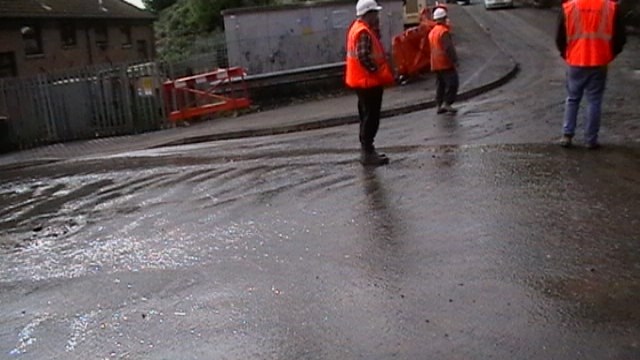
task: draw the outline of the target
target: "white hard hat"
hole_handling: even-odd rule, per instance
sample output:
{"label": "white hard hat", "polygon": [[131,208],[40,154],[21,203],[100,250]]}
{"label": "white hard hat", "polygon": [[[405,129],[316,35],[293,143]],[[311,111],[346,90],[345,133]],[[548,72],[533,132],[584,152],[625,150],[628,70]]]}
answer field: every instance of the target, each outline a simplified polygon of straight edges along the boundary
{"label": "white hard hat", "polygon": [[382,7],[378,5],[376,1],[374,0],[358,0],[356,7],[356,16],[361,16],[365,14],[370,11],[378,11],[382,10]]}
{"label": "white hard hat", "polygon": [[441,8],[436,8],[433,13],[433,20],[438,20],[443,19],[447,17],[447,13],[445,9]]}

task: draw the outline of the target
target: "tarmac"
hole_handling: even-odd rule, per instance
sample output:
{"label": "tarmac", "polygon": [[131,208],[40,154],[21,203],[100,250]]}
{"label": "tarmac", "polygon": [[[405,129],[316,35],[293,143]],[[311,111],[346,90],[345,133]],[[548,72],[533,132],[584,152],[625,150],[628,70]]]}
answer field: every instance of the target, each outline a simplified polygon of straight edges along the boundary
{"label": "tarmac", "polygon": [[[72,159],[185,144],[279,134],[336,126],[358,122],[355,94],[347,92],[341,95],[316,99],[263,111],[254,112],[234,117],[222,117],[185,126],[141,134],[56,144],[0,155],[0,171],[5,171]],[[460,89],[457,101],[462,101],[499,87],[515,76],[518,71],[518,65],[509,54],[505,53],[497,43],[493,41],[489,33],[469,15],[462,6],[450,5],[449,10],[454,40],[459,58]],[[385,90],[382,109],[383,118],[435,107],[435,79],[430,73],[405,85],[399,85]]]}

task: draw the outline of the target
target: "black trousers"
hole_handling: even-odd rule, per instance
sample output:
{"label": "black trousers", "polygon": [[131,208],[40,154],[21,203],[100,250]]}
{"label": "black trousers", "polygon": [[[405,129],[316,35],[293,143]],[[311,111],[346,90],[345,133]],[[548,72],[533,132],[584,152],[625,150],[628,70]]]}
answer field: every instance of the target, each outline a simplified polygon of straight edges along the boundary
{"label": "black trousers", "polygon": [[436,71],[436,102],[438,106],[442,106],[443,102],[450,105],[454,103],[456,99],[459,86],[459,80],[457,71],[453,69],[448,70]]}
{"label": "black trousers", "polygon": [[378,130],[379,126],[383,92],[384,91],[383,87],[373,87],[375,88],[363,89],[355,89],[358,97],[358,110],[360,122],[359,140],[360,140],[362,150],[369,153],[374,151],[374,140]]}

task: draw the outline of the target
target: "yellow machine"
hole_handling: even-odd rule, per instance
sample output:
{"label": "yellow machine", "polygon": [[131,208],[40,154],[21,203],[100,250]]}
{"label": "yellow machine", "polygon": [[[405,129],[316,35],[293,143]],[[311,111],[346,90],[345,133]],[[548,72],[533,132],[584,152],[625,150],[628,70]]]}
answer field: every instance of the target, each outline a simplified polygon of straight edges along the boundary
{"label": "yellow machine", "polygon": [[427,0],[404,0],[404,27],[406,28],[416,26],[420,23],[420,13],[422,10],[427,8]]}

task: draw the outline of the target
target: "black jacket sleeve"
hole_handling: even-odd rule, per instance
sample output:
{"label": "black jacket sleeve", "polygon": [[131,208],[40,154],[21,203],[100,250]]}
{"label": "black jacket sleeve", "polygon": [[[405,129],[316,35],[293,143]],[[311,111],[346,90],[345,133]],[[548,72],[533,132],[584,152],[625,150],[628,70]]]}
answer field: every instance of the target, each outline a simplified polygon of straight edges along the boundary
{"label": "black jacket sleeve", "polygon": [[624,18],[619,6],[618,6],[615,14],[614,21],[614,30],[612,40],[612,49],[614,57],[621,53],[626,43],[626,26],[624,20]]}
{"label": "black jacket sleeve", "polygon": [[556,47],[560,53],[561,57],[565,58],[566,54],[567,40],[565,22],[565,16],[563,11],[561,11],[558,17],[556,33]]}
{"label": "black jacket sleeve", "polygon": [[442,38],[441,40],[443,49],[444,49],[449,59],[454,65],[459,63],[458,62],[458,58],[456,50],[451,36],[449,32],[447,32]]}

